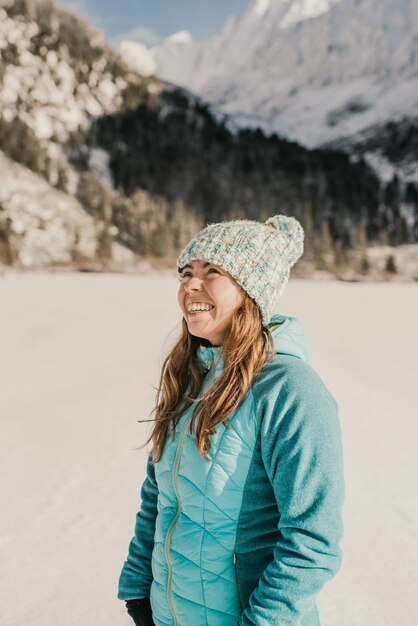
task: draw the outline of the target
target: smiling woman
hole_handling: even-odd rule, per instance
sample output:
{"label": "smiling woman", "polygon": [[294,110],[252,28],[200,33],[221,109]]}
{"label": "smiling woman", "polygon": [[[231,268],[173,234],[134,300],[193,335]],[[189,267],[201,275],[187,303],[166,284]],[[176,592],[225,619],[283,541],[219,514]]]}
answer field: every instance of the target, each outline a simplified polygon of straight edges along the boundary
{"label": "smiling woman", "polygon": [[181,335],[163,363],[152,431],[147,443],[152,442],[135,530],[120,577],[118,597],[126,602],[128,611],[138,626],[182,626],[218,624],[225,626],[268,626],[278,623],[290,626],[322,626],[318,595],[324,584],[337,573],[341,563],[342,509],[344,491],[341,438],[337,403],[311,365],[306,338],[301,324],[293,316],[272,315],[275,302],[288,281],[290,269],[302,254],[304,234],[300,223],[293,218],[278,214],[263,223],[241,220],[208,225],[183,249],[178,260],[178,301],[183,316]]}
{"label": "smiling woman", "polygon": [[226,331],[237,309],[242,303],[244,299],[244,290],[227,272],[220,267],[198,259],[185,267],[190,269],[183,268],[181,272],[182,281],[178,293],[178,301],[188,326],[189,332],[193,335],[207,340],[214,346],[221,345]]}

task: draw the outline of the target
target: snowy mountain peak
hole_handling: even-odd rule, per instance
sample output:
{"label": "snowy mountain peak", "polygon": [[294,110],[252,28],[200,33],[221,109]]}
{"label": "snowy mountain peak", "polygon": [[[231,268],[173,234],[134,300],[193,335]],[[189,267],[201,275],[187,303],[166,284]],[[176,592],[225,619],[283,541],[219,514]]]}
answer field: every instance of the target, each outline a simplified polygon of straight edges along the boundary
{"label": "snowy mountain peak", "polygon": [[289,8],[280,23],[280,28],[286,28],[298,22],[299,22],[316,17],[330,10],[331,7],[342,0],[295,0],[289,4]]}
{"label": "snowy mountain peak", "polygon": [[418,0],[255,0],[241,17],[226,22],[223,27],[205,40],[174,47],[164,43],[152,50],[158,76],[192,91],[233,117],[239,125],[258,126],[312,147],[358,136],[372,127],[389,121],[418,115]]}
{"label": "snowy mountain peak", "polygon": [[165,39],[164,42],[167,44],[186,44],[192,41],[192,36],[190,32],[186,30],[182,30],[173,34]]}
{"label": "snowy mountain peak", "polygon": [[120,43],[119,50],[127,65],[143,76],[152,76],[156,70],[156,63],[149,49],[143,44],[139,42],[135,42],[128,40],[124,40]]}
{"label": "snowy mountain peak", "polygon": [[253,7],[253,11],[256,15],[263,16],[270,7],[271,3],[271,0],[256,0],[254,5]]}

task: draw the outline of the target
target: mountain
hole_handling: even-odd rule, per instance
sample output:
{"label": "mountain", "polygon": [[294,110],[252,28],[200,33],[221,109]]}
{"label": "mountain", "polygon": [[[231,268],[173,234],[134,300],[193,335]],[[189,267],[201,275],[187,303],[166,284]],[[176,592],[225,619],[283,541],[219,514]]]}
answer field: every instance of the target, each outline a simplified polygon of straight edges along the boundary
{"label": "mountain", "polygon": [[[354,158],[340,150],[309,149],[274,133],[267,136],[262,130],[238,127],[229,117],[194,93],[153,76],[152,58],[141,74],[128,66],[100,33],[50,0],[0,0],[0,166],[3,174],[0,195],[0,263],[26,267],[66,263],[82,269],[104,269],[116,264],[135,264],[138,259],[159,257],[173,263],[180,249],[205,223],[234,218],[264,219],[275,213],[287,213],[302,220],[306,234],[305,268],[308,276],[317,269],[330,271],[342,277],[374,274],[365,254],[367,243],[398,245],[416,242],[418,193],[415,185],[395,179],[383,184],[362,157]],[[170,46],[189,46],[191,37],[184,31],[171,39]],[[398,154],[402,155],[404,130],[398,129]],[[382,266],[393,274],[395,265],[388,257]]]}
{"label": "mountain", "polygon": [[163,88],[160,80],[133,72],[110,46],[104,35],[70,12],[59,8],[52,0],[0,0],[0,153],[1,173],[0,206],[0,263],[11,263],[23,268],[75,262],[79,267],[100,268],[112,258],[116,266],[132,263],[135,256],[126,245],[134,241],[136,248],[146,248],[157,227],[153,214],[158,211],[162,220],[167,207],[162,198],[152,198],[145,192],[141,194],[141,206],[149,211],[147,229],[151,234],[144,233],[129,199],[119,195],[114,188],[105,153],[88,147],[87,142],[92,120],[104,115],[135,107],[142,102],[151,107]]}
{"label": "mountain", "polygon": [[[0,264],[2,259],[12,266],[18,261],[20,267],[33,269],[54,266],[66,267],[74,264],[85,269],[93,268],[92,261],[105,250],[98,250],[97,226],[93,217],[87,213],[77,199],[50,185],[44,178],[10,159],[0,152],[1,183],[0,188]],[[123,269],[132,264],[134,260],[132,252],[115,242],[113,246],[112,254],[115,268]],[[2,212],[6,213],[8,219],[2,220]],[[9,238],[5,236],[9,229]]]}
{"label": "mountain", "polygon": [[[275,132],[308,147],[331,146],[362,153],[368,153],[367,145],[389,124],[404,124],[406,120],[416,122],[418,114],[418,3],[414,0],[256,0],[242,17],[230,17],[221,30],[202,41],[195,41],[190,37],[170,37],[161,44],[148,50],[147,54],[154,60],[156,73],[159,77],[190,89],[222,111],[231,115],[237,124],[249,127],[262,127],[267,133]],[[418,180],[417,154],[412,147],[396,168],[403,170],[407,180]]]}
{"label": "mountain", "polygon": [[152,97],[160,89],[158,80],[142,77],[132,71],[112,49],[106,41],[104,34],[94,29],[70,12],[58,8],[52,0],[1,0],[0,11],[1,79],[0,115],[4,121],[9,122],[16,116],[33,131],[39,139],[61,144],[74,132],[86,129],[91,118],[137,104]]}

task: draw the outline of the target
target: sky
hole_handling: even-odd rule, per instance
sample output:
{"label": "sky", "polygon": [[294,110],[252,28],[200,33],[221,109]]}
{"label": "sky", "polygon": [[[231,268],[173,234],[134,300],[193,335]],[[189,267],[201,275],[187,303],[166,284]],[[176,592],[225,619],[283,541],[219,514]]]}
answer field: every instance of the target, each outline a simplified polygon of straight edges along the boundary
{"label": "sky", "polygon": [[92,25],[104,31],[112,43],[117,45],[121,39],[130,39],[143,42],[148,45],[154,45],[162,39],[180,30],[189,30],[195,39],[202,39],[211,34],[224,24],[230,14],[240,15],[249,7],[253,0],[120,0],[116,3],[109,0],[57,0],[58,4],[72,10],[83,17]]}

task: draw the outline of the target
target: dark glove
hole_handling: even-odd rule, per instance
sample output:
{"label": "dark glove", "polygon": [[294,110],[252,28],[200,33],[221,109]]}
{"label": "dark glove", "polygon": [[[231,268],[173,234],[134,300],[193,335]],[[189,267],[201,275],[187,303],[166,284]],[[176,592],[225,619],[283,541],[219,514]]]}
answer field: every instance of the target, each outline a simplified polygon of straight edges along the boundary
{"label": "dark glove", "polygon": [[126,601],[126,606],[128,614],[131,616],[136,626],[155,626],[152,618],[152,614],[150,600],[149,598],[145,598],[141,599],[131,599]]}

